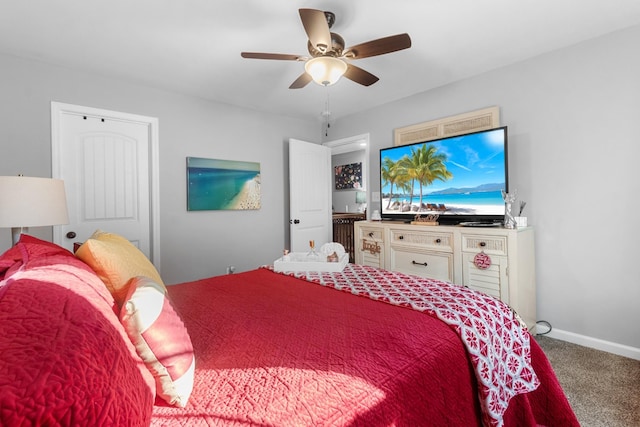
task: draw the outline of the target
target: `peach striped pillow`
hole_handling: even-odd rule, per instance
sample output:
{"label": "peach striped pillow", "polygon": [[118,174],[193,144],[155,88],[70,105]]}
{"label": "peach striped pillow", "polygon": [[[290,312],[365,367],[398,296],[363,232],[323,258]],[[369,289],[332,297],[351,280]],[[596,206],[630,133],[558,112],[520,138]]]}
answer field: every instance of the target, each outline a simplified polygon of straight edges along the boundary
{"label": "peach striped pillow", "polygon": [[156,394],[172,406],[185,407],[192,392],[195,372],[195,360],[192,344],[185,325],[165,294],[164,286],[147,277],[138,276],[131,279],[126,297],[120,313],[120,320],[139,355],[156,380]]}

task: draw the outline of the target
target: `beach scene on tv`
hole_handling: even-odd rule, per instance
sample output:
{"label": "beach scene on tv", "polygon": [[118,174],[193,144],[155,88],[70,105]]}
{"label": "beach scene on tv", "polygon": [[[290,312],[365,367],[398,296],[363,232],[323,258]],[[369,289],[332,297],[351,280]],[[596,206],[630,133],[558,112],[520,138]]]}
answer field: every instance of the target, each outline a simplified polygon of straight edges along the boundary
{"label": "beach scene on tv", "polygon": [[187,179],[188,183],[187,206],[188,211],[205,210],[251,210],[260,209],[261,205],[260,178],[260,163],[252,162],[187,157]]}
{"label": "beach scene on tv", "polygon": [[381,205],[382,213],[473,215],[505,215],[505,206],[501,191],[505,189],[506,175],[504,133],[501,128],[490,132],[484,132],[429,142],[394,147],[381,150],[380,155],[381,165]]}

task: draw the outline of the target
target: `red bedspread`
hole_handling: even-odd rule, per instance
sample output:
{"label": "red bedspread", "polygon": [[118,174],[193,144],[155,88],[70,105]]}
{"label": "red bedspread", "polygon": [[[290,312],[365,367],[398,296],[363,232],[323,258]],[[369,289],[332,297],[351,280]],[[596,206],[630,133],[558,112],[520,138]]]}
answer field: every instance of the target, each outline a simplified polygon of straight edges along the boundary
{"label": "red bedspread", "polygon": [[[477,385],[471,362],[458,335],[441,320],[421,312],[359,297],[263,269],[209,279],[169,287],[169,294],[190,332],[196,356],[196,376],[193,394],[186,408],[155,406],[151,425],[163,425],[360,426],[467,426],[482,425]],[[570,426],[578,424],[544,354],[532,339],[530,359],[541,384],[536,391],[513,397],[504,416],[504,424],[510,426]]]}
{"label": "red bedspread", "polygon": [[153,401],[153,379],[136,354],[112,308],[114,301],[104,285],[90,269],[66,250],[24,235],[19,243],[0,257],[0,426],[145,426],[149,423]]}
{"label": "red bedspread", "polygon": [[446,282],[355,264],[348,264],[341,272],[331,272],[282,273],[354,294],[427,313],[440,319],[454,329],[462,341],[470,357],[479,384],[479,395],[484,424],[501,427],[504,414],[513,396],[535,390],[540,384],[531,365],[530,350],[530,335],[513,310],[501,301],[486,294]]}

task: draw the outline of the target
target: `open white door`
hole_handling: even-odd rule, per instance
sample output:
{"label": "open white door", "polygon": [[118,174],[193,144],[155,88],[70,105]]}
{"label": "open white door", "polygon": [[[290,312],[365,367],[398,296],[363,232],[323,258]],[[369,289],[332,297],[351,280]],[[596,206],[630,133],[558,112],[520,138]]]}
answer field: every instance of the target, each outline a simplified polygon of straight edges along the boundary
{"label": "open white door", "polygon": [[290,215],[290,251],[295,252],[309,252],[309,241],[313,240],[317,248],[332,240],[331,205],[331,150],[327,147],[317,144],[294,139],[289,139]]}

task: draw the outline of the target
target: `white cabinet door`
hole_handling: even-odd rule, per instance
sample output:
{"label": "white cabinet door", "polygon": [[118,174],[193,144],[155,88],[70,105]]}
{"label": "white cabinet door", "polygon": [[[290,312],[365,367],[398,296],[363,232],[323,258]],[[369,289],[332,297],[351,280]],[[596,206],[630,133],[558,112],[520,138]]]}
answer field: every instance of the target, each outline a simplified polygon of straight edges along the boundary
{"label": "white cabinet door", "polygon": [[472,253],[463,253],[462,259],[463,259],[462,267],[463,285],[468,287],[488,294],[509,303],[509,290],[507,272],[508,258],[501,256],[490,256],[491,262],[490,267],[482,269],[476,266],[474,259],[476,254]]}
{"label": "white cabinet door", "polygon": [[385,268],[385,243],[384,238],[385,232],[384,228],[378,227],[362,227],[363,221],[357,221],[354,225],[354,237],[355,258],[354,263],[380,268]]}

